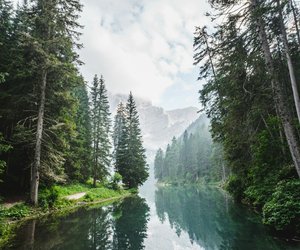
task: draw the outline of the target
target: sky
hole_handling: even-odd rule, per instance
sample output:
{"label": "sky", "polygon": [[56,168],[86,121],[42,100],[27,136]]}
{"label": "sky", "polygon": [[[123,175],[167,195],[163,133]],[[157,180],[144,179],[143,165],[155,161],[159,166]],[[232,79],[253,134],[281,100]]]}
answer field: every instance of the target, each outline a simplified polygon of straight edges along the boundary
{"label": "sky", "polygon": [[197,81],[198,67],[193,65],[193,34],[196,26],[202,26],[209,22],[204,14],[208,9],[207,0],[81,0],[84,6],[80,21],[83,26],[81,41],[84,47],[79,53],[81,59],[85,64],[81,67],[81,71],[87,82],[91,82],[95,74],[102,75],[106,81],[107,90],[113,93],[128,94],[131,90],[134,96],[145,98],[155,105],[160,106],[168,110],[191,106],[200,107],[198,100],[198,91],[203,83]]}

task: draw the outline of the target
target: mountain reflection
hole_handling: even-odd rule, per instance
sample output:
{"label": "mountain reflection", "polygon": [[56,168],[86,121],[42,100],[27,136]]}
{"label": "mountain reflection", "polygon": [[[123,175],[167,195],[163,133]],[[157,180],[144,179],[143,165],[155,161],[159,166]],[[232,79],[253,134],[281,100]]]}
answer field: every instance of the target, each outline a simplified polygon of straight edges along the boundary
{"label": "mountain reflection", "polygon": [[222,192],[215,188],[177,187],[163,187],[155,191],[155,204],[158,217],[162,223],[169,223],[179,238],[183,231],[187,233],[192,243],[197,244],[205,249],[241,249],[245,250],[262,249],[281,249],[275,246],[272,239],[267,235],[263,226],[258,226],[257,220],[259,219],[250,212],[238,206],[230,199],[226,193]]}

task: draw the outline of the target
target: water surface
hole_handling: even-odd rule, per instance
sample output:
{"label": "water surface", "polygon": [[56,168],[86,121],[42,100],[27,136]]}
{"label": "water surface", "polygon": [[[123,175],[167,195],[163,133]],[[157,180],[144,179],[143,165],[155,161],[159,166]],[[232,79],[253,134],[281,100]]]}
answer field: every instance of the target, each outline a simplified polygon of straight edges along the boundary
{"label": "water surface", "polygon": [[216,188],[205,187],[201,188],[191,187],[172,187],[157,188],[149,185],[142,188],[140,196],[134,196],[104,207],[99,206],[79,209],[71,214],[57,217],[50,216],[42,219],[29,221],[19,229],[10,249],[62,249],[66,250],[81,249],[131,249],[135,250],[144,249],[156,250],[215,249],[257,250],[280,249],[300,249],[300,245],[290,244],[274,239],[260,222],[259,217],[248,209],[235,203],[226,193]]}

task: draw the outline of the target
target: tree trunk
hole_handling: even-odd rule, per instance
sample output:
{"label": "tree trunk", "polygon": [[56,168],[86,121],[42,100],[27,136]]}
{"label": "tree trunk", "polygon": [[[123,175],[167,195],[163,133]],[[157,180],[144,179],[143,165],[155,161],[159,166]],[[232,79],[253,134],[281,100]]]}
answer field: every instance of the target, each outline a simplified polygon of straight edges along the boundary
{"label": "tree trunk", "polygon": [[28,244],[26,248],[32,250],[34,249],[35,238],[36,224],[36,220],[32,220],[29,224],[26,230],[28,235],[27,234]]}
{"label": "tree trunk", "polygon": [[45,99],[46,88],[47,78],[47,71],[43,69],[41,80],[40,107],[39,105],[38,115],[37,128],[35,145],[34,160],[31,173],[31,186],[30,197],[30,201],[33,205],[37,205],[38,201],[38,196],[39,176],[39,172],[41,161],[41,149],[42,143],[43,129],[44,121]]}
{"label": "tree trunk", "polygon": [[93,186],[96,187],[97,175],[98,159],[98,140],[96,140],[95,155],[95,160],[93,172]]}
{"label": "tree trunk", "polygon": [[222,182],[225,183],[226,179],[226,172],[225,165],[222,161]]}
{"label": "tree trunk", "polygon": [[[267,70],[271,78],[271,83],[273,92],[273,96],[275,105],[278,109],[279,114],[281,121],[283,125],[285,135],[294,164],[299,177],[300,177],[300,152],[296,134],[294,129],[292,125],[292,118],[290,114],[289,110],[286,105],[285,100],[277,74],[275,70],[271,53],[265,29],[265,24],[260,13],[256,18],[256,25],[259,31],[259,38],[261,43]],[[253,14],[256,16],[257,0],[251,0]]]}
{"label": "tree trunk", "polygon": [[288,65],[289,72],[292,88],[294,100],[295,105],[298,119],[299,123],[300,121],[300,101],[298,89],[295,74],[293,64],[291,59],[290,52],[287,35],[283,17],[281,5],[280,0],[276,0],[279,14],[280,28],[282,36],[285,52]]}
{"label": "tree trunk", "polygon": [[295,22],[296,33],[298,41],[298,47],[300,51],[300,35],[298,22],[297,18],[296,9],[294,5],[294,0],[291,0],[290,2],[292,11],[293,13],[294,22]]}

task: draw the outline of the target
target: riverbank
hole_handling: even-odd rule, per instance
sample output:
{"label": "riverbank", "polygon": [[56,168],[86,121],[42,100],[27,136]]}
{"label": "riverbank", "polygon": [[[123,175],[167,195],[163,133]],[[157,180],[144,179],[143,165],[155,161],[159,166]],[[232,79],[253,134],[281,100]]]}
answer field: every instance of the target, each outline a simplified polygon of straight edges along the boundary
{"label": "riverbank", "polygon": [[[218,189],[221,192],[225,194],[230,196],[236,203],[250,210],[259,216],[260,223],[265,226],[273,237],[278,238],[285,241],[300,242],[299,225],[299,205],[294,205],[295,203],[299,204],[299,198],[292,199],[287,202],[283,199],[280,202],[278,199],[283,197],[282,193],[277,192],[276,194],[279,198],[271,200],[272,204],[269,210],[273,209],[276,212],[272,212],[271,217],[274,220],[271,223],[266,220],[266,214],[264,210],[267,207],[260,207],[249,201],[249,199],[238,199],[232,194],[232,190],[228,190],[226,183],[218,182],[206,182],[208,183],[200,182],[190,184],[182,182],[178,182],[174,183],[170,182],[157,182],[155,185],[159,188],[186,187],[195,187],[197,188],[210,187]],[[285,196],[290,196],[290,190],[286,190]],[[285,224],[281,225],[279,221],[283,221]],[[286,212],[285,216],[282,215],[282,211]],[[281,227],[276,226],[279,224]]]}
{"label": "riverbank", "polygon": [[42,190],[39,195],[39,207],[32,207],[24,201],[19,201],[12,203],[0,203],[0,248],[8,243],[13,236],[16,229],[25,221],[38,218],[52,214],[57,215],[71,212],[80,207],[103,203],[104,205],[126,197],[137,191],[135,190],[114,190],[101,185],[93,187],[89,184],[72,184],[74,185],[54,186],[51,188]]}

